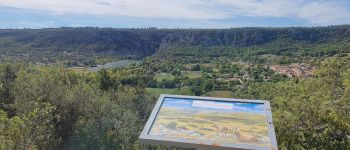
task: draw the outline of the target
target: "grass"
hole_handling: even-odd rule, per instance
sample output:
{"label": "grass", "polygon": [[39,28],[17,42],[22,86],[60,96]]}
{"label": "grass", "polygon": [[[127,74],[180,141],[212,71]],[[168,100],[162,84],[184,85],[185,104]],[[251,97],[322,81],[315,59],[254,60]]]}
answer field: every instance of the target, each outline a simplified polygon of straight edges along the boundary
{"label": "grass", "polygon": [[180,90],[176,89],[171,89],[155,88],[146,88],[146,91],[150,93],[152,95],[159,96],[161,94],[175,94]]}
{"label": "grass", "polygon": [[216,97],[231,98],[232,98],[233,92],[231,91],[224,91],[218,90],[214,90],[212,91],[211,91],[206,94],[207,96]]}
{"label": "grass", "polygon": [[163,79],[168,80],[172,80],[176,77],[175,76],[170,74],[160,73],[161,74],[157,74],[155,77],[158,82],[162,81]]}
{"label": "grass", "polygon": [[120,61],[110,62],[109,62],[103,65],[96,67],[90,67],[89,69],[93,71],[97,71],[103,68],[108,69],[119,68],[126,67],[133,64],[139,64],[143,62],[139,60],[118,60]]}
{"label": "grass", "polygon": [[182,72],[183,75],[191,79],[194,79],[202,77],[202,72],[198,71],[186,71]]}
{"label": "grass", "polygon": [[110,62],[105,64],[97,67],[71,67],[67,69],[72,70],[76,72],[81,74],[86,73],[97,71],[103,68],[108,69],[115,68],[119,68],[129,66],[129,65],[142,63],[142,61],[136,60],[118,60],[120,61]]}
{"label": "grass", "polygon": [[87,69],[89,68],[83,67],[70,67],[72,68],[68,68],[68,70],[71,70],[79,74],[85,74],[90,72],[91,71]]}
{"label": "grass", "polygon": [[152,95],[157,96],[159,96],[161,94],[171,94],[186,95],[193,95],[193,92],[188,88],[181,89],[173,88],[175,89],[159,88],[146,88],[146,91]]}

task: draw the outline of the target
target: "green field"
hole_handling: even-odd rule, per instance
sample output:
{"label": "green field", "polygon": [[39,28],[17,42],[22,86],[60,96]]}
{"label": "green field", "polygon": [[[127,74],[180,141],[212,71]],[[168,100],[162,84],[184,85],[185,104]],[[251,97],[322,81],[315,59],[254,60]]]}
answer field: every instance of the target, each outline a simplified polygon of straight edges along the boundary
{"label": "green field", "polygon": [[209,92],[206,94],[206,96],[217,97],[232,98],[233,92],[231,91],[224,91],[218,90],[214,90]]}
{"label": "green field", "polygon": [[157,96],[159,96],[161,94],[170,94],[185,95],[193,95],[192,91],[188,88],[179,89],[173,88],[175,89],[158,88],[146,88],[146,91],[152,95]]}
{"label": "green field", "polygon": [[163,73],[159,73],[158,75],[157,73],[155,77],[158,82],[160,82],[165,79],[166,80],[172,80],[176,77],[174,75]]}
{"label": "green field", "polygon": [[112,69],[126,67],[133,64],[139,64],[143,62],[139,60],[118,60],[120,61],[110,62],[106,63],[106,64],[95,67],[90,67],[89,69],[92,71],[97,71],[103,68],[106,69]]}
{"label": "green field", "polygon": [[165,89],[161,88],[146,88],[146,91],[150,93],[152,95],[159,96],[161,94],[175,94],[180,91],[177,89],[167,89],[163,88]]}
{"label": "green field", "polygon": [[191,79],[199,78],[202,77],[202,72],[198,71],[183,71],[182,74],[187,77]]}
{"label": "green field", "polygon": [[71,70],[79,74],[85,74],[91,72],[88,68],[84,67],[71,67],[67,69],[70,70]]}

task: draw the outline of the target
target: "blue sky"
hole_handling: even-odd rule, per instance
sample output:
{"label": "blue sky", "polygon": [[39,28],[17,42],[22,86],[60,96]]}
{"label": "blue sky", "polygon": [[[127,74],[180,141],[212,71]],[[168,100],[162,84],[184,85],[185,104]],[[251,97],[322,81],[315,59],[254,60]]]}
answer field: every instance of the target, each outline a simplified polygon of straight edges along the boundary
{"label": "blue sky", "polygon": [[0,28],[38,28],[61,27],[103,27],[126,28],[154,27],[163,28],[219,28],[242,27],[277,27],[300,26],[324,26],[331,25],[350,24],[350,0],[0,0]]}
{"label": "blue sky", "polygon": [[179,98],[165,98],[163,102],[162,107],[168,107],[186,109],[194,109],[192,110],[198,109],[211,110],[215,111],[232,112],[242,112],[261,113],[265,113],[264,104],[247,103],[233,102],[218,101],[200,100],[185,99]]}

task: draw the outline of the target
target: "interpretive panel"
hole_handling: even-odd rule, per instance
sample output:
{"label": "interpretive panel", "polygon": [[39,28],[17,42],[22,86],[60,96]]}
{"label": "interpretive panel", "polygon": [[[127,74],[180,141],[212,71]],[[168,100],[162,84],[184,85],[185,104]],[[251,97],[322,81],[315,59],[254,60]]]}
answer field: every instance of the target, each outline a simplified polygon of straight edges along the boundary
{"label": "interpretive panel", "polygon": [[272,123],[269,102],[261,100],[250,100],[204,97],[183,96],[173,95],[161,95],[140,137],[143,142],[153,144],[160,144],[172,146],[183,147],[207,149],[226,149],[230,148],[245,149],[277,149],[275,135]]}

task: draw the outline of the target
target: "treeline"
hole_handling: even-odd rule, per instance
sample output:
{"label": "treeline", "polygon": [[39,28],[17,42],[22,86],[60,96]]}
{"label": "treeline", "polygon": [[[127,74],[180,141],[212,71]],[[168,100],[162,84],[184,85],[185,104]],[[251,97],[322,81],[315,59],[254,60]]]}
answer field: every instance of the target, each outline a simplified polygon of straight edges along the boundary
{"label": "treeline", "polygon": [[132,59],[138,59],[155,54],[160,51],[176,51],[174,55],[203,55],[213,57],[223,56],[238,57],[243,57],[249,59],[253,56],[267,54],[271,54],[285,56],[307,56],[316,57],[331,56],[335,54],[348,53],[350,36],[350,26],[331,26],[327,27],[297,28],[243,28],[221,29],[133,29],[92,28],[63,28],[41,29],[4,29],[0,30],[0,54],[3,55],[1,59],[12,58],[16,58],[32,62],[39,62],[50,63],[60,61],[70,61],[70,63],[85,64],[93,63],[90,56],[108,56],[112,55]]}
{"label": "treeline", "polygon": [[[287,64],[304,62],[308,62],[311,60],[321,59],[337,55],[338,56],[348,56],[350,45],[348,40],[344,39],[340,41],[336,41],[320,43],[314,43],[302,41],[290,41],[283,39],[284,40],[275,41],[268,43],[260,45],[256,45],[240,47],[228,46],[213,46],[209,47],[201,46],[193,46],[175,47],[166,51],[162,51],[155,56],[178,62],[196,63],[203,62],[213,62],[213,60],[218,59],[226,58],[235,61],[243,61],[258,64]],[[182,60],[186,57],[187,57],[186,61]]]}

